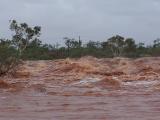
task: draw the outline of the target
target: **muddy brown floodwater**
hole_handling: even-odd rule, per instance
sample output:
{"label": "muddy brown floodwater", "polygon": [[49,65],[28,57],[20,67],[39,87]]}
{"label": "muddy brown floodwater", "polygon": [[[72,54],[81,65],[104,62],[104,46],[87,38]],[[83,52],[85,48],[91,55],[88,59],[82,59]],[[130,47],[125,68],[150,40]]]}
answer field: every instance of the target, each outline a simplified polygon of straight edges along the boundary
{"label": "muddy brown floodwater", "polygon": [[91,57],[85,57],[80,59],[71,59],[52,61],[27,61],[22,65],[19,68],[13,75],[8,75],[0,78],[0,120],[160,120],[160,58],[142,58],[133,60],[133,59],[120,58],[108,59],[99,59]]}

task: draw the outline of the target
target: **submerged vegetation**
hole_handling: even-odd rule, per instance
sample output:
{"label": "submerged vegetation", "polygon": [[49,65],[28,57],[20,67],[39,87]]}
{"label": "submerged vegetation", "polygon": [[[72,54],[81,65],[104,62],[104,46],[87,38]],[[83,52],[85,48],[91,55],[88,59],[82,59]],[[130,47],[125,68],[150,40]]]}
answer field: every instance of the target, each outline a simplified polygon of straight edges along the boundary
{"label": "submerged vegetation", "polygon": [[77,40],[73,38],[64,37],[65,42],[65,46],[59,46],[58,44],[54,45],[48,44],[43,44],[41,40],[39,39],[41,32],[41,27],[37,26],[33,27],[29,27],[28,24],[24,23],[19,24],[17,21],[13,20],[11,21],[10,22],[10,29],[13,33],[12,39],[11,40],[5,39],[0,39],[0,75],[7,73],[10,70],[14,68],[18,65],[20,59],[25,60],[39,60],[60,59],[69,57],[73,58],[77,58],[85,56],[92,56],[100,58],[104,58],[109,57],[109,58],[116,57],[127,57],[134,58],[148,56],[160,56],[160,39],[158,39],[154,40],[153,45],[147,46],[146,47],[145,43],[140,43],[136,44],[135,40],[132,38],[125,38],[119,35],[116,35],[110,38],[105,41],[101,42],[90,41],[84,44],[80,38]]}

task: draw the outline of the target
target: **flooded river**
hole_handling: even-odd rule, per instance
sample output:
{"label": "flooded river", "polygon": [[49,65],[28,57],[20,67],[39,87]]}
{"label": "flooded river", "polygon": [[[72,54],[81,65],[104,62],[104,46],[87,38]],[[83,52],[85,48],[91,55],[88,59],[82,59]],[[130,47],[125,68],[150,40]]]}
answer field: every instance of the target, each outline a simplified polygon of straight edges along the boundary
{"label": "flooded river", "polygon": [[88,91],[88,89],[82,88],[78,88],[80,89],[70,87],[63,90],[59,93],[53,92],[46,93],[46,91],[34,91],[19,93],[10,93],[6,92],[6,93],[2,92],[0,95],[0,120],[160,120],[160,96],[159,92],[155,92],[131,89],[127,90],[126,89],[122,90],[98,91],[99,92]]}
{"label": "flooded river", "polygon": [[[107,67],[110,66],[109,71],[116,65],[111,66],[110,61],[105,62],[105,60],[96,60],[94,61],[98,61],[94,68],[81,64],[69,64],[65,61],[55,62],[49,61],[29,62],[25,63],[25,68],[22,69],[15,78],[3,78],[9,83],[10,83],[9,87],[5,85],[7,88],[0,89],[0,120],[160,120],[160,87],[159,72],[153,73],[153,69],[148,67],[141,70],[139,66],[139,62],[136,61],[137,67],[136,67],[127,61],[125,64],[119,65],[124,72],[100,73],[99,71],[105,72]],[[136,73],[128,70],[127,70],[127,65],[134,70],[140,71]],[[104,70],[99,69],[97,70],[98,65],[102,68],[104,67]],[[158,68],[156,63],[154,68]],[[119,62],[114,62],[115,64],[119,64]],[[27,69],[29,72],[29,76],[28,76]],[[97,64],[102,62],[104,64]],[[152,67],[155,64],[151,64]],[[149,80],[145,80],[146,77]],[[144,63],[146,62],[140,60]],[[146,64],[148,65],[148,60]],[[107,76],[104,80],[103,78]],[[67,67],[65,66],[67,63]],[[69,67],[72,66],[73,68]]]}

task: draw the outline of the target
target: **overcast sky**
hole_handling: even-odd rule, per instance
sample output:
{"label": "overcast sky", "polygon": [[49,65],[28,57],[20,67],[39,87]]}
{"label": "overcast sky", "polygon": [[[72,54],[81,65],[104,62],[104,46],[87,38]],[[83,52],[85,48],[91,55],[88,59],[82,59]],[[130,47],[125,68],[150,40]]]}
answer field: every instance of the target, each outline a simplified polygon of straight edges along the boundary
{"label": "overcast sky", "polygon": [[65,37],[78,38],[79,34],[83,41],[89,40],[102,41],[116,34],[121,35],[125,37],[130,37],[134,38],[138,42],[144,42],[149,43],[153,40],[160,36],[160,0],[0,0],[0,37],[10,37],[9,26],[9,19],[15,19],[20,22],[26,22],[30,25],[37,25],[42,26],[42,33],[41,40],[46,43],[55,43],[57,42],[62,43],[62,38]]}

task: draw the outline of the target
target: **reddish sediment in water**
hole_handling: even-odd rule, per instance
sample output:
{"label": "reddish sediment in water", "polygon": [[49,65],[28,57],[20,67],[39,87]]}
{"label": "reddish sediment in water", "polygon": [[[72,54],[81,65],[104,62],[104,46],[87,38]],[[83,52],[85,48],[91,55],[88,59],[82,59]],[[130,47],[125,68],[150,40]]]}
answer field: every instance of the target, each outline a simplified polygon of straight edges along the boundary
{"label": "reddish sediment in water", "polygon": [[11,75],[0,78],[0,120],[7,120],[11,119],[22,120],[26,120],[30,119],[35,120],[89,120],[137,120],[156,120],[160,119],[160,71],[160,58],[141,58],[137,59],[121,58],[113,58],[115,59],[107,58],[99,59],[92,57],[84,57],[79,59],[66,59],[51,61],[26,61]]}

